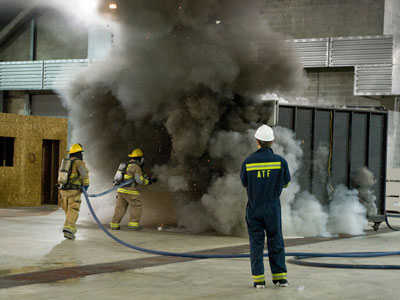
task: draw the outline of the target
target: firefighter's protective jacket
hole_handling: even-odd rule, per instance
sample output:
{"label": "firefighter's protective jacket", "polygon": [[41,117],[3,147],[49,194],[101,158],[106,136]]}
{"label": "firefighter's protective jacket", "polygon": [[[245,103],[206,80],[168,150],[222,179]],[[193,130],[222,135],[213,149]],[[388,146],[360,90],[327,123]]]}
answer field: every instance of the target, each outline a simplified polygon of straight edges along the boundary
{"label": "firefighter's protective jacket", "polygon": [[131,184],[121,187],[117,189],[117,192],[125,194],[129,194],[135,196],[140,196],[140,191],[137,187],[137,185],[145,185],[149,184],[149,180],[144,176],[142,168],[139,165],[136,161],[131,160],[128,163],[127,169],[123,179],[126,181],[134,178],[134,182]]}
{"label": "firefighter's protective jacket", "polygon": [[77,186],[89,186],[89,172],[86,166],[85,162],[77,158],[73,157],[71,160],[72,161],[71,172],[69,179],[69,184],[71,184]]}

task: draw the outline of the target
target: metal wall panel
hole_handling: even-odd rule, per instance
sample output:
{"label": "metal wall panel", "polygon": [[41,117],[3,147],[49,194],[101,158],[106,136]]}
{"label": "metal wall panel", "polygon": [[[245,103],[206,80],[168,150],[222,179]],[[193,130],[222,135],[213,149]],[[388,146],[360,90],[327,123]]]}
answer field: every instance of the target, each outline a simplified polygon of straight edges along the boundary
{"label": "metal wall panel", "polygon": [[297,109],[296,124],[295,133],[296,131],[296,138],[301,141],[301,146],[303,150],[303,163],[301,169],[302,176],[299,177],[299,183],[303,191],[304,190],[311,190],[311,182],[310,180],[311,176],[311,172],[313,148],[312,140],[313,140],[313,108],[306,108],[302,107]]}
{"label": "metal wall panel", "polygon": [[43,61],[25,61],[23,62],[0,62],[0,90],[35,90],[42,89],[42,88]]}
{"label": "metal wall panel", "polygon": [[68,118],[68,111],[62,104],[61,100],[55,95],[51,94],[45,95],[33,94],[31,100],[31,107],[32,115],[43,116],[57,117]]}
{"label": "metal wall panel", "polygon": [[279,106],[279,113],[278,122],[279,126],[284,127],[289,129],[294,130],[295,118],[294,120],[295,113],[297,108],[281,106]]}
{"label": "metal wall panel", "polygon": [[[368,114],[362,113],[353,112],[351,116],[351,132],[352,134],[350,142],[350,174],[352,174],[362,167],[367,165],[368,133]],[[350,188],[354,185],[350,182]]]}
{"label": "metal wall panel", "polygon": [[347,187],[349,184],[349,172],[348,168],[349,158],[348,152],[349,146],[349,134],[350,130],[349,126],[350,114],[349,112],[335,111],[333,117],[333,132],[332,151],[332,155],[331,176],[332,180],[331,182],[333,186],[340,184],[345,184]]}
{"label": "metal wall panel", "polygon": [[393,64],[393,37],[387,35],[385,36],[369,36],[347,37],[330,38],[329,64],[331,66],[352,66],[366,64]]}
{"label": "metal wall panel", "polygon": [[304,67],[328,67],[328,56],[329,42],[329,38],[320,38],[318,39],[295,39],[294,41],[295,47],[298,52],[301,61]]}
{"label": "metal wall panel", "polygon": [[392,93],[393,69],[393,65],[361,65],[355,67],[354,94],[355,95],[391,95]]}
{"label": "metal wall panel", "polygon": [[81,60],[61,60],[39,61],[15,62],[0,62],[0,90],[50,90],[63,88],[67,86],[71,79],[88,67],[91,62],[86,59]]}
{"label": "metal wall panel", "polygon": [[[300,184],[303,189],[311,186],[311,191],[323,202],[328,201],[327,192],[327,181],[334,185],[343,184],[352,189],[351,174],[362,166],[366,166],[374,175],[377,181],[373,188],[377,199],[378,215],[368,217],[372,222],[384,222],[386,170],[386,164],[388,113],[384,111],[372,111],[352,109],[344,109],[321,107],[310,107],[306,109],[302,106],[280,105],[278,125],[295,130],[296,138],[302,141],[302,146],[305,153],[303,164],[300,170],[301,174]],[[316,156],[321,147],[325,147],[322,157]],[[329,175],[329,147],[332,147],[330,166],[330,179]],[[320,165],[314,163],[318,157]]]}
{"label": "metal wall panel", "polygon": [[[373,173],[377,181],[377,182],[373,187],[376,196],[383,192],[384,197],[379,199],[385,199],[386,173],[386,160],[387,126],[387,117],[381,114],[371,113],[369,115],[369,134],[368,157],[367,161],[369,170]],[[377,205],[378,213],[383,214],[385,209],[385,201],[378,201]]]}
{"label": "metal wall panel", "polygon": [[314,153],[314,157],[317,163],[313,164],[312,175],[312,193],[324,202],[324,203],[328,201],[327,196],[327,190],[325,182],[328,174],[329,161],[329,157],[324,154],[329,153],[331,130],[331,111],[329,110],[316,109],[314,115],[315,115],[314,124],[314,142],[313,140],[314,147],[313,149]]}
{"label": "metal wall panel", "polygon": [[48,90],[65,88],[74,77],[78,74],[84,70],[89,66],[89,60],[57,60],[55,61],[44,61],[43,84],[43,89]]}

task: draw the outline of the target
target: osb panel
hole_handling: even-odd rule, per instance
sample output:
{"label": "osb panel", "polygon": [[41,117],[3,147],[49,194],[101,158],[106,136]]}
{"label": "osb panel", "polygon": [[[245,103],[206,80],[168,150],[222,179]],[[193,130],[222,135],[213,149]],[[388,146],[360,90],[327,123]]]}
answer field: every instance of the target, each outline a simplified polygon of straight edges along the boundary
{"label": "osb panel", "polygon": [[67,119],[35,116],[25,116],[13,114],[0,113],[0,136],[11,137],[15,137],[14,150],[14,162],[13,167],[0,167],[0,207],[16,207],[37,206],[41,205],[42,175],[42,147],[43,139],[54,140],[60,140],[60,146],[59,152],[60,156],[60,163],[66,151],[67,137],[67,129],[68,123]]}

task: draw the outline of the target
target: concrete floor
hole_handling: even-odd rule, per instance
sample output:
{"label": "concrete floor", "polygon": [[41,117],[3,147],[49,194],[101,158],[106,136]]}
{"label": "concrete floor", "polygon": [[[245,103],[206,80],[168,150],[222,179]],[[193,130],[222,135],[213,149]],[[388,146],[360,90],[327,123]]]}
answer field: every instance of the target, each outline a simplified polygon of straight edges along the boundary
{"label": "concrete floor", "polygon": [[[195,299],[375,299],[396,299],[399,291],[400,270],[332,269],[300,266],[288,263],[288,277],[290,284],[287,288],[274,287],[270,281],[268,263],[266,259],[267,289],[259,290],[250,287],[252,282],[249,259],[190,259],[156,256],[132,250],[117,243],[104,234],[94,223],[78,221],[79,230],[75,241],[65,240],[61,232],[65,213],[60,209],[43,207],[38,209],[0,209],[1,246],[0,253],[0,299]],[[121,239],[140,247],[180,252],[219,253],[244,253],[248,251],[248,238],[211,235],[199,235],[170,230],[159,231],[155,229],[146,228],[140,232],[132,232],[124,228],[118,232],[112,231]],[[287,252],[319,252],[400,251],[400,233],[391,231],[384,225],[376,233],[369,229],[365,235],[357,237],[323,238],[285,238]],[[323,258],[309,260],[323,262],[369,264],[400,264],[399,256],[356,259],[334,259]],[[393,224],[400,226],[400,219],[391,219]]]}

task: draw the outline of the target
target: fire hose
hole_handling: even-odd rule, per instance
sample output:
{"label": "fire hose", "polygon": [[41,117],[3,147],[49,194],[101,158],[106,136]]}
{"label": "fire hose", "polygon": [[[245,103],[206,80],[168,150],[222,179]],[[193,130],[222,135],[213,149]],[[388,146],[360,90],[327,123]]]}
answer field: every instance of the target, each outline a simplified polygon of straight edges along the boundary
{"label": "fire hose", "polygon": [[[306,262],[301,260],[308,258],[329,257],[342,258],[365,258],[400,255],[400,251],[394,251],[390,252],[355,252],[333,253],[319,253],[297,252],[286,252],[285,255],[295,257],[287,261],[291,263],[301,265],[318,267],[337,268],[373,269],[400,269],[400,265],[370,265],[348,264],[332,264],[324,263]],[[89,209],[95,221],[102,231],[112,239],[122,245],[134,250],[157,255],[199,259],[226,258],[249,258],[251,254],[212,254],[180,253],[149,249],[136,246],[122,240],[109,232],[101,223],[94,211],[90,201],[88,197],[101,197],[115,190],[120,187],[127,185],[134,181],[130,180],[103,192],[96,194],[88,194],[86,190],[82,188],[83,193]],[[268,257],[268,253],[264,253],[264,257]]]}

